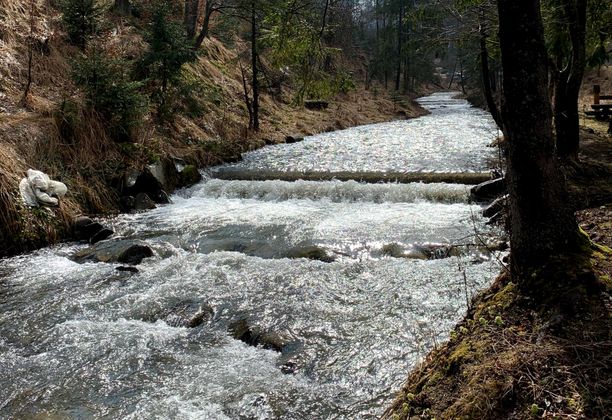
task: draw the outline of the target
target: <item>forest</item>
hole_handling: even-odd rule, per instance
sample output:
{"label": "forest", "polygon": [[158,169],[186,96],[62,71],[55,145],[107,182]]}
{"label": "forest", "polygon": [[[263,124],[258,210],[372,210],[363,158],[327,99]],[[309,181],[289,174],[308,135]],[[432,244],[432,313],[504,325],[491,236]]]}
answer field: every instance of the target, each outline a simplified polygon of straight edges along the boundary
{"label": "forest", "polygon": [[178,418],[294,419],[314,418],[457,419],[607,418],[612,411],[610,299],[612,283],[612,2],[599,0],[0,0],[0,379],[0,418]]}

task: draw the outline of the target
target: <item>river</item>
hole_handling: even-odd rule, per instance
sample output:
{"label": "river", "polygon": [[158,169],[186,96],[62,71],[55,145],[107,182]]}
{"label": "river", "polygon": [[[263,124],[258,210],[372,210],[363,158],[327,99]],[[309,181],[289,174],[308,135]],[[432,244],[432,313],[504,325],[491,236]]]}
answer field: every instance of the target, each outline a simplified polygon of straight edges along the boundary
{"label": "river", "polygon": [[[308,137],[301,143],[271,146],[246,154],[241,162],[211,170],[203,182],[172,196],[173,203],[144,213],[124,215],[104,222],[116,229],[115,237],[144,239],[156,255],[143,261],[137,273],[116,271],[117,264],[76,263],[69,257],[86,245],[69,243],[0,261],[0,418],[363,419],[380,417],[411,369],[431,348],[447,339],[450,330],[466,311],[466,298],[489,284],[500,270],[496,256],[474,246],[476,232],[480,239],[493,241],[501,232],[486,225],[478,205],[470,204],[467,185],[434,183],[361,183],[353,181],[249,180],[249,174],[260,172],[321,173],[339,171],[347,173],[374,172],[446,173],[487,171],[495,165],[495,151],[486,147],[498,134],[490,115],[445,92],[419,100],[432,114],[417,119],[364,126]],[[281,352],[247,344],[233,337],[229,327],[242,319],[251,327],[283,337]],[[209,313],[202,324],[192,329],[173,321],[174,312],[201,305]],[[447,244],[466,245],[449,254],[444,251]],[[298,258],[315,249],[319,259]]]}

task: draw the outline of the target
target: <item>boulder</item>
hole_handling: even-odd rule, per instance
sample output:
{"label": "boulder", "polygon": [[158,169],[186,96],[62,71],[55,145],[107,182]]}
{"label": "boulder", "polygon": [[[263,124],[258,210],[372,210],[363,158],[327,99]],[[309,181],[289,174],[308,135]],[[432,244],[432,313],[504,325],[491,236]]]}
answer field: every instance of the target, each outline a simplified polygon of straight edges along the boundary
{"label": "boulder", "polygon": [[498,178],[496,179],[490,180],[477,185],[471,188],[470,193],[470,197],[472,201],[479,202],[487,202],[495,199],[505,193],[506,189],[505,178]]}
{"label": "boulder", "polygon": [[101,242],[90,247],[77,252],[73,255],[72,259],[78,263],[89,262],[95,262],[120,263],[124,264],[137,265],[145,258],[153,256],[153,251],[146,243],[136,240],[120,240],[116,241],[109,241]]}
{"label": "boulder", "polygon": [[144,193],[155,203],[165,204],[169,202],[167,194],[164,191],[162,183],[151,172],[150,168],[145,168],[142,172],[138,173],[132,172],[127,175],[124,181],[124,187],[122,191],[122,195],[127,196],[133,196],[137,199],[138,194]]}
{"label": "boulder", "polygon": [[115,270],[122,272],[138,273],[139,271],[136,267],[128,266],[120,266],[115,268],[117,269]]}
{"label": "boulder", "polygon": [[134,210],[140,211],[152,209],[156,208],[156,205],[146,193],[138,193],[134,199]]}
{"label": "boulder", "polygon": [[108,238],[115,233],[114,232],[113,230],[108,228],[103,228],[90,238],[89,242],[92,244],[102,241]]}
{"label": "boulder", "polygon": [[117,260],[120,263],[126,264],[137,265],[141,263],[144,258],[152,257],[153,253],[152,249],[146,245],[134,244],[126,249],[118,255]]}
{"label": "boulder", "polygon": [[303,136],[295,135],[287,135],[285,139],[285,143],[290,144],[300,142],[304,140],[304,138]]}
{"label": "boulder", "polygon": [[165,158],[147,167],[152,176],[158,181],[164,191],[174,191],[180,184],[180,178],[178,169],[173,159]]}
{"label": "boulder", "polygon": [[304,101],[304,106],[306,109],[313,110],[320,110],[327,109],[329,105],[330,104],[326,101],[318,100],[308,100]]}
{"label": "boulder", "polygon": [[122,210],[126,212],[128,212],[134,209],[136,204],[135,199],[133,196],[122,196],[120,199],[120,205]]}
{"label": "boulder", "polygon": [[80,216],[75,218],[73,222],[73,236],[78,240],[88,240],[100,230],[103,229],[102,225],[94,221],[90,218],[85,216]]}
{"label": "boulder", "polygon": [[488,217],[489,218],[493,216],[506,208],[508,201],[508,195],[504,195],[496,199],[484,209],[482,213],[484,217]]}
{"label": "boulder", "polygon": [[183,187],[194,185],[202,180],[202,176],[195,165],[186,165],[179,173],[180,186]]}

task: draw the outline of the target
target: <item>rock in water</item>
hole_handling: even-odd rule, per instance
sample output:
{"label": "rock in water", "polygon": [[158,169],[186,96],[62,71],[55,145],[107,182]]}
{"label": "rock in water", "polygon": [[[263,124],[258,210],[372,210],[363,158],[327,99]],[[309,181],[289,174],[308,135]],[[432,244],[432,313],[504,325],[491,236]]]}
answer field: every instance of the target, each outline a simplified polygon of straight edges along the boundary
{"label": "rock in water", "polygon": [[116,270],[121,272],[125,272],[138,273],[139,271],[136,267],[128,266],[119,266],[121,267],[116,267]]}
{"label": "rock in water", "polygon": [[143,259],[149,257],[154,256],[151,248],[145,245],[136,244],[131,246],[126,249],[118,256],[117,261],[121,263],[124,263],[133,265],[137,265],[141,263]]}
{"label": "rock in water", "polygon": [[156,205],[146,193],[140,193],[138,194],[137,194],[134,201],[135,201],[134,208],[135,210],[140,211],[152,209],[156,208]]}
{"label": "rock in water", "polygon": [[241,319],[230,324],[228,329],[234,338],[254,347],[260,346],[265,349],[269,349],[278,352],[282,352],[285,347],[289,344],[288,340],[277,333],[273,332],[263,332],[259,327],[250,325],[246,319]]}
{"label": "rock in water", "polygon": [[493,217],[493,216],[506,208],[508,200],[508,195],[504,195],[496,199],[488,206],[484,209],[482,213],[484,217]]}
{"label": "rock in water", "polygon": [[505,193],[506,189],[505,182],[505,178],[499,178],[484,182],[471,188],[470,193],[470,197],[473,201],[478,202],[485,202],[493,200]]}
{"label": "rock in water", "polygon": [[90,238],[89,242],[92,244],[102,241],[108,238],[115,233],[114,232],[114,231],[108,228],[103,228]]}
{"label": "rock in water", "polygon": [[101,242],[95,245],[80,251],[73,255],[72,259],[77,262],[81,263],[89,261],[98,262],[106,262],[110,263],[117,262],[125,264],[136,265],[140,263],[145,258],[153,256],[153,251],[147,244],[141,241],[133,240],[121,240],[113,241]]}
{"label": "rock in water", "polygon": [[198,170],[194,165],[186,165],[179,174],[179,178],[180,186],[185,187],[193,185],[202,180],[202,176]]}
{"label": "rock in water", "polygon": [[286,255],[289,258],[306,258],[312,260],[317,260],[323,262],[330,263],[335,261],[335,257],[333,255],[329,255],[325,250],[316,246],[312,245],[313,246],[297,247],[289,250]]}
{"label": "rock in water", "polygon": [[162,315],[160,319],[163,319],[168,325],[176,327],[195,328],[201,325],[212,318],[214,314],[214,310],[208,304],[195,300],[187,300],[176,305],[166,313]]}
{"label": "rock in water", "polygon": [[304,137],[297,135],[287,135],[285,139],[285,143],[290,144],[300,142],[304,140]]}

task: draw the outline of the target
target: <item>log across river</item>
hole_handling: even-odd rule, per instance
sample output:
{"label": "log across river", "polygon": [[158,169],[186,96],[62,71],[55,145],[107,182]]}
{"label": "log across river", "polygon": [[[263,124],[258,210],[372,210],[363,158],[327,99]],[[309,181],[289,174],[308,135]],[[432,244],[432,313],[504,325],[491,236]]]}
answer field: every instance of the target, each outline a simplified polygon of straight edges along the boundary
{"label": "log across river", "polygon": [[432,114],[417,119],[370,125],[309,137],[300,143],[271,146],[246,154],[241,162],[211,170],[203,182],[172,196],[173,203],[147,212],[108,220],[120,238],[145,241],[155,253],[138,265],[138,272],[117,271],[118,263],[76,263],[71,256],[86,245],[69,243],[0,261],[0,418],[48,418],[319,419],[377,418],[388,406],[409,371],[434,345],[448,339],[448,332],[466,311],[466,297],[488,285],[500,270],[496,258],[475,243],[494,240],[501,233],[485,224],[479,206],[468,203],[469,184],[495,166],[496,151],[485,146],[499,134],[490,116],[447,93],[439,93],[419,100]]}

